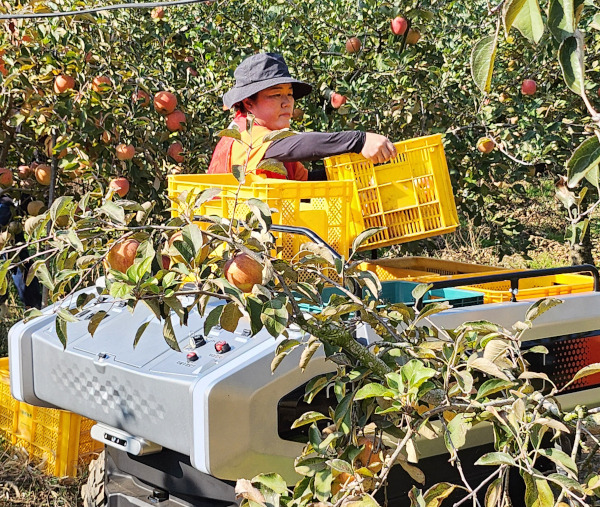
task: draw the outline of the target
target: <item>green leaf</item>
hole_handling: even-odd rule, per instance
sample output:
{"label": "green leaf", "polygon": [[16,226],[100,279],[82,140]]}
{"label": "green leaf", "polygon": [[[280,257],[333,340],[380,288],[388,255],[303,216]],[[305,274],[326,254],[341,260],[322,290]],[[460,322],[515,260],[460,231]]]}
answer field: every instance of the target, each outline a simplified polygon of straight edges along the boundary
{"label": "green leaf", "polygon": [[69,230],[65,236],[65,237],[68,242],[75,250],[79,252],[83,252],[85,250],[81,241],[74,230]]}
{"label": "green leaf", "polygon": [[325,469],[327,465],[327,459],[319,457],[311,457],[305,458],[301,458],[297,459],[294,467],[297,473],[307,476],[312,477],[318,471]]}
{"label": "green leaf", "polygon": [[243,165],[239,165],[235,164],[237,165],[232,165],[232,173],[238,182],[243,185],[245,183],[246,175],[245,166]]}
{"label": "green leaf", "polygon": [[75,322],[79,322],[79,318],[78,318],[65,308],[59,308],[58,313],[57,311],[58,317],[59,317],[63,319],[64,321],[73,323]]}
{"label": "green leaf", "polygon": [[355,400],[360,400],[375,397],[394,397],[394,392],[381,384],[373,383],[365,385],[358,390],[355,395]]}
{"label": "green leaf", "polygon": [[263,304],[261,300],[255,296],[250,294],[246,296],[247,305],[246,309],[249,314],[250,320],[252,336],[259,332],[262,328],[263,324],[261,320],[262,312],[262,308]]}
{"label": "green leaf", "polygon": [[239,141],[241,141],[241,134],[238,128],[233,128],[229,129],[225,129],[216,134],[219,137],[227,137],[235,139]]}
{"label": "green leaf", "polygon": [[514,458],[507,453],[503,452],[490,452],[480,457],[475,463],[476,465],[498,466],[503,464],[513,466],[516,464]]}
{"label": "green leaf", "polygon": [[578,371],[573,378],[572,381],[573,382],[582,378],[599,373],[600,373],[600,363],[595,363],[588,365]]}
{"label": "green leaf", "polygon": [[555,463],[559,467],[563,469],[573,478],[577,478],[578,472],[578,468],[576,464],[568,454],[558,449],[551,448],[547,449],[540,449],[539,452],[544,456]]}
{"label": "green leaf", "polygon": [[354,471],[351,464],[341,459],[332,459],[326,462],[331,468],[339,472],[344,472],[353,475]]}
{"label": "green leaf", "polygon": [[292,131],[288,129],[283,129],[281,130],[276,130],[271,132],[263,137],[263,143],[270,142],[289,137],[296,135],[296,132]]}
{"label": "green leaf", "polygon": [[204,334],[207,335],[215,326],[219,325],[220,317],[223,311],[225,305],[220,305],[211,310],[206,318],[204,324]]}
{"label": "green leaf", "polygon": [[463,413],[458,413],[447,425],[447,431],[444,435],[446,446],[449,452],[454,455],[455,451],[460,449],[465,444],[467,431],[471,428],[472,424],[467,418],[471,417],[470,415]]}
{"label": "green leaf", "polygon": [[125,225],[125,210],[120,206],[111,201],[106,201],[99,209],[99,211],[107,216],[119,225]]}
{"label": "green leaf", "polygon": [[564,39],[573,35],[575,30],[574,7],[573,0],[550,0],[548,14],[548,27],[553,36],[560,44]]}
{"label": "green leaf", "polygon": [[170,316],[168,316],[165,321],[163,328],[163,334],[166,342],[170,348],[176,351],[180,351],[179,345],[177,341]]}
{"label": "green leaf", "polygon": [[307,367],[309,362],[312,357],[321,346],[321,342],[315,339],[313,342],[306,346],[301,355],[300,361],[299,362],[299,366],[303,372]]}
{"label": "green leaf", "polygon": [[222,192],[222,188],[216,188],[212,187],[214,188],[209,188],[201,192],[197,198],[195,202],[195,207],[198,208],[203,204],[213,199],[217,196]]}
{"label": "green leaf", "polygon": [[475,399],[480,400],[505,389],[509,389],[515,385],[515,383],[508,380],[504,380],[495,378],[493,379],[487,380],[481,385],[477,391],[477,395]]}
{"label": "green leaf", "polygon": [[287,176],[288,172],[283,163],[278,161],[274,159],[265,159],[257,165],[257,170],[268,171],[280,175]]}
{"label": "green leaf", "polygon": [[371,495],[367,494],[363,494],[358,500],[348,500],[343,503],[344,507],[380,507],[380,505]]}
{"label": "green leaf", "polygon": [[446,482],[441,482],[436,484],[429,489],[425,492],[424,497],[426,507],[439,507],[443,501],[445,499],[458,487],[454,484]]}
{"label": "green leaf", "polygon": [[430,316],[441,312],[450,308],[451,308],[451,304],[447,301],[440,303],[431,303],[426,305],[419,313],[417,318],[412,325],[414,325],[426,318]]}
{"label": "green leaf", "polygon": [[433,284],[428,284],[420,283],[422,284],[418,284],[413,290],[412,292],[412,296],[416,302],[422,299],[431,288]]}
{"label": "green leaf", "polygon": [[510,382],[510,380],[504,372],[494,363],[488,359],[471,355],[467,362],[468,366],[475,369],[487,374],[492,377],[496,377],[505,381]]}
{"label": "green leaf", "polygon": [[352,254],[350,257],[355,253],[362,244],[372,237],[377,234],[381,231],[386,229],[386,227],[371,227],[361,232],[354,240],[352,244]]}
{"label": "green leaf", "polygon": [[44,315],[43,312],[36,308],[29,308],[24,312],[23,321],[27,322],[33,319]]}
{"label": "green leaf", "polygon": [[532,321],[540,316],[550,309],[563,303],[558,299],[549,297],[537,301],[532,305],[529,308],[526,313],[526,319]]}
{"label": "green leaf", "polygon": [[260,474],[254,477],[251,481],[253,483],[259,483],[265,486],[276,493],[282,495],[288,492],[287,485],[285,481],[279,474],[275,473],[271,473],[267,474]]}
{"label": "green leaf", "polygon": [[544,479],[539,479],[535,478],[530,474],[524,471],[523,470],[522,475],[526,486],[525,499],[525,503],[526,507],[554,507],[554,496],[547,481]]}
{"label": "green leaf", "polygon": [[497,34],[485,37],[477,42],[474,47],[471,54],[471,71],[473,80],[482,93],[488,93],[490,90],[494,64],[497,48]]}
{"label": "green leaf", "polygon": [[56,317],[55,324],[55,330],[58,337],[60,341],[64,348],[66,348],[67,342],[67,322],[58,316]]}
{"label": "green leaf", "polygon": [[486,491],[485,499],[484,503],[484,507],[495,507],[502,504],[499,503],[502,496],[504,477],[500,477],[491,482]]}
{"label": "green leaf", "polygon": [[409,496],[411,503],[411,507],[426,507],[425,500],[424,500],[422,491],[415,486],[413,486],[408,496]]}
{"label": "green leaf", "polygon": [[133,287],[127,284],[122,282],[117,281],[112,283],[109,290],[109,294],[116,299],[121,299],[125,298],[130,295],[131,291]]}
{"label": "green leaf", "polygon": [[330,419],[329,417],[324,415],[319,412],[311,411],[312,412],[307,412],[294,421],[291,427],[292,429],[296,428],[322,420]]}
{"label": "green leaf", "polygon": [[61,196],[55,199],[50,208],[50,217],[54,222],[60,216],[68,214],[69,212],[70,205],[73,200],[73,196]]}
{"label": "green leaf", "polygon": [[557,484],[565,490],[583,495],[584,493],[584,489],[578,481],[568,477],[562,474],[556,473],[548,475],[547,479],[551,482]]}
{"label": "green leaf", "polygon": [[248,199],[246,203],[255,215],[265,230],[269,230],[272,224],[272,218],[271,211],[268,205],[264,202],[259,199],[253,198]]}
{"label": "green leaf", "polygon": [[591,23],[590,22],[590,27],[595,29],[596,30],[600,30],[600,13],[596,13],[598,14],[595,14]]}
{"label": "green leaf", "polygon": [[243,315],[236,303],[230,302],[225,305],[221,314],[220,319],[220,325],[225,331],[234,332],[238,325],[240,319]]}
{"label": "green leaf", "polygon": [[523,8],[527,0],[505,0],[502,9],[502,16],[505,33],[506,37],[508,37],[511,28],[516,18]]}
{"label": "green leaf", "polygon": [[537,44],[542,38],[545,28],[539,5],[538,0],[526,0],[524,5],[517,15],[512,25],[519,30],[523,36],[527,38],[532,43]]}
{"label": "green leaf", "polygon": [[192,254],[190,260],[197,264],[201,257],[204,256],[203,249],[205,245],[206,236],[202,234],[201,230],[197,224],[193,223],[185,226],[182,230],[182,235],[183,239],[192,250]]}
{"label": "green leaf", "polygon": [[269,301],[263,305],[263,312],[261,315],[261,321],[271,336],[277,337],[281,335],[287,326],[288,320],[288,312],[285,303],[280,299],[274,299]]}
{"label": "green leaf", "polygon": [[142,335],[150,323],[150,321],[144,323],[137,329],[133,344],[133,347],[136,348]]}
{"label": "green leaf", "polygon": [[409,389],[412,388],[418,388],[426,381],[432,378],[436,375],[437,371],[427,367],[420,361],[415,359],[413,359],[401,367],[401,373],[402,377]]}
{"label": "green leaf", "polygon": [[526,352],[531,353],[536,353],[547,354],[550,352],[549,351],[545,346],[539,345],[530,348],[526,350]]}
{"label": "green leaf", "polygon": [[339,429],[345,433],[348,433],[350,430],[351,424],[351,417],[353,397],[353,393],[351,392],[344,396],[335,409],[334,414],[334,421],[336,425]]}
{"label": "green leaf", "polygon": [[576,94],[581,95],[584,93],[585,87],[584,50],[583,48],[584,42],[581,32],[577,31],[575,35],[564,39],[561,44],[559,50],[559,60],[562,70],[564,79],[568,87]]}
{"label": "green leaf", "polygon": [[367,289],[375,299],[379,299],[379,297],[381,290],[381,283],[377,276],[373,272],[369,271],[362,271],[356,274],[357,277],[360,281]]}
{"label": "green leaf", "polygon": [[332,472],[328,467],[326,469],[319,471],[315,474],[314,487],[315,485],[315,495],[319,501],[324,501],[329,498],[331,490],[331,485],[333,480],[333,476]]}
{"label": "green leaf", "polygon": [[88,331],[92,337],[94,335],[96,330],[100,323],[108,314],[105,310],[100,310],[93,315],[88,324]]}
{"label": "green leaf", "polygon": [[581,143],[575,150],[570,158],[567,162],[567,170],[568,186],[572,188],[576,186],[583,178],[587,178],[589,173],[594,169],[596,177],[591,183],[595,186],[599,186],[598,177],[598,166],[600,163],[600,142],[597,136],[592,136]]}
{"label": "green leaf", "polygon": [[51,291],[54,291],[55,286],[48,269],[45,263],[40,263],[37,267],[35,273],[40,283],[46,287]]}

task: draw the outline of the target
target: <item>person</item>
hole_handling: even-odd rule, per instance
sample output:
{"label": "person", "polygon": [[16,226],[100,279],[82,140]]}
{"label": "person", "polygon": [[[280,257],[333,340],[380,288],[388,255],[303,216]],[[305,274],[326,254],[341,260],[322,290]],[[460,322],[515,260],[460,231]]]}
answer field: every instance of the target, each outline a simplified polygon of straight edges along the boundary
{"label": "person", "polygon": [[[397,155],[394,145],[385,136],[370,132],[354,131],[344,131],[332,133],[306,132],[272,141],[262,141],[269,132],[289,128],[295,101],[309,94],[313,87],[309,84],[292,78],[283,57],[276,53],[259,53],[246,58],[234,71],[235,86],[223,95],[224,106],[235,111],[234,124],[238,126],[243,141],[252,148],[248,157],[247,147],[228,137],[224,137],[218,142],[209,165],[208,174],[231,173],[233,165],[242,165],[247,162],[246,172],[264,173],[269,177],[304,181],[308,179],[308,171],[301,163],[350,152],[359,153],[375,163],[385,162]],[[257,168],[261,161],[267,159],[274,159],[283,163],[287,175]],[[250,135],[245,128],[248,114],[255,116]]]}

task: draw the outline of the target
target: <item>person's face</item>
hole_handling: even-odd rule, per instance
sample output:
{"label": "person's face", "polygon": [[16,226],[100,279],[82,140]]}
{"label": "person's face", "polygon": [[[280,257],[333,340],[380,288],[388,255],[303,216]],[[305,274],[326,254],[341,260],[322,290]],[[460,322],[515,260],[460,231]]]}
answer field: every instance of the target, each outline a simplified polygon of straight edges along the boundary
{"label": "person's face", "polygon": [[271,130],[277,130],[289,128],[294,105],[293,88],[291,84],[280,84],[258,92],[255,100],[245,99],[244,104],[247,111],[255,116],[256,123]]}

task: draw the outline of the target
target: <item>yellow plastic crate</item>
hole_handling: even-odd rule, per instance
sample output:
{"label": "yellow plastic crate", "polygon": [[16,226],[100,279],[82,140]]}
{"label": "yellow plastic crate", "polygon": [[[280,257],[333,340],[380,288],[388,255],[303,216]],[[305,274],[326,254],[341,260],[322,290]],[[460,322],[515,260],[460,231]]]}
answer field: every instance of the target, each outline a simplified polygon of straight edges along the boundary
{"label": "yellow plastic crate", "polygon": [[[532,299],[591,291],[593,290],[594,280],[592,276],[576,274],[560,274],[529,278],[518,280],[518,292],[516,296],[516,300]],[[461,287],[460,288],[482,292],[484,295],[484,303],[506,302],[511,300],[510,281],[502,281],[490,283],[477,284]]]}
{"label": "yellow plastic crate", "polygon": [[432,281],[442,276],[455,275],[460,275],[471,276],[478,273],[485,274],[506,271],[505,268],[491,266],[472,264],[455,261],[424,257],[413,256],[409,257],[387,258],[374,260],[362,263],[359,269],[374,271],[382,281],[388,280],[403,279],[409,277],[413,279]]}
{"label": "yellow plastic crate", "polygon": [[354,180],[354,196],[351,204],[352,210],[351,236],[355,237],[366,228],[384,226],[383,230],[362,244],[361,250],[378,248],[451,232],[458,226],[458,218],[441,138],[440,134],[394,143],[399,155],[387,163],[375,165],[360,155],[351,153],[324,159],[328,180]]}
{"label": "yellow plastic crate", "polygon": [[25,449],[33,460],[45,462],[44,471],[53,476],[76,476],[103,448],[103,444],[90,438],[90,429],[96,422],[68,411],[36,407],[16,400],[11,396],[8,363],[8,358],[0,358],[0,433],[8,443]]}
{"label": "yellow plastic crate", "polygon": [[[215,198],[201,205],[196,212],[201,215],[215,215],[228,218],[244,218],[250,210],[244,202],[251,198],[258,198],[277,211],[273,216],[273,224],[290,225],[307,227],[314,231],[338,252],[347,256],[351,245],[351,239],[349,234],[350,212],[349,204],[353,194],[353,185],[351,181],[327,182],[329,181],[303,182],[248,176],[246,185],[241,186],[238,197],[238,204],[233,217],[235,200],[238,189],[238,182],[231,174],[215,175],[173,175],[169,176],[168,189],[169,198],[174,199],[184,192],[193,191],[197,193],[210,188],[221,188],[222,192]],[[299,251],[302,244],[311,240],[304,236],[293,234],[282,234],[276,233],[278,253],[283,259],[291,260]],[[179,212],[175,207],[172,214],[176,217]]]}

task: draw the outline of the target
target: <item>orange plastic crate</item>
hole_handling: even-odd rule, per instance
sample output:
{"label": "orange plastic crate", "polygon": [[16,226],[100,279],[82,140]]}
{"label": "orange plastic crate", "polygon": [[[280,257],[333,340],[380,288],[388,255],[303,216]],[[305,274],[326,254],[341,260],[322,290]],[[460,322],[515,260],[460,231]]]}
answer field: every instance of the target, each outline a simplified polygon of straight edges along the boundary
{"label": "orange plastic crate", "polygon": [[442,276],[455,275],[463,275],[467,276],[471,275],[507,271],[503,268],[491,266],[473,264],[426,257],[411,256],[411,257],[387,258],[374,260],[365,262],[360,265],[360,269],[374,271],[382,281],[386,280],[405,279],[414,279],[432,281]]}
{"label": "orange plastic crate", "polygon": [[439,134],[394,143],[399,155],[387,163],[375,165],[361,155],[351,153],[323,159],[329,180],[354,180],[354,196],[351,204],[352,210],[351,236],[355,237],[365,229],[373,227],[385,227],[382,231],[372,237],[361,246],[361,250],[378,248],[451,232],[458,226],[458,219],[441,137]]}
{"label": "orange plastic crate", "polygon": [[[516,295],[516,300],[533,299],[592,291],[594,284],[594,280],[592,276],[576,274],[560,274],[529,278],[518,280],[518,291]],[[503,302],[510,301],[512,295],[510,291],[511,284],[509,280],[491,283],[477,284],[462,287],[460,288],[482,292],[484,295],[484,303],[490,303]]]}
{"label": "orange plastic crate", "polygon": [[37,407],[15,400],[10,393],[8,358],[0,358],[0,433],[11,444],[25,449],[33,460],[45,462],[44,471],[50,475],[75,477],[81,469],[103,450],[103,444],[90,438],[90,429],[96,422],[68,411]]}

